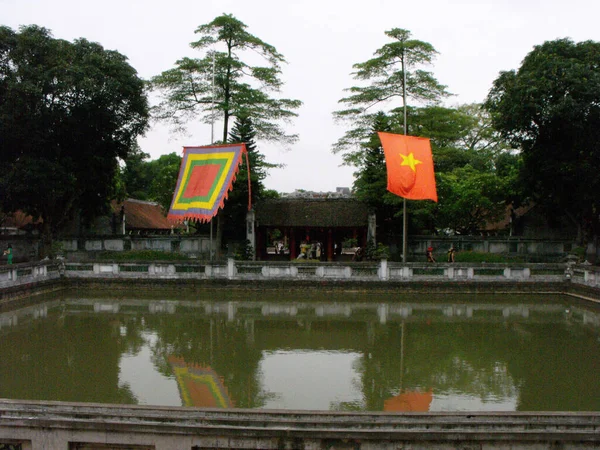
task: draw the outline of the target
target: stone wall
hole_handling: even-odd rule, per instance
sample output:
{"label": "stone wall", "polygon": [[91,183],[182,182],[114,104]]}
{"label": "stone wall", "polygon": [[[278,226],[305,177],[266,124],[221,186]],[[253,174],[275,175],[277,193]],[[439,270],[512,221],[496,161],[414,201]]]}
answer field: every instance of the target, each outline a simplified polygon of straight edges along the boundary
{"label": "stone wall", "polygon": [[[468,251],[519,256],[530,261],[545,260],[560,260],[575,248],[573,240],[563,239],[548,240],[516,237],[502,237],[454,236],[450,237],[428,236],[409,236],[409,261],[424,261],[426,248],[430,246],[434,247],[434,254],[438,260],[445,260],[447,250],[452,245],[460,251]],[[93,258],[95,254],[105,251],[151,250],[182,253],[197,259],[209,259],[211,242],[209,235],[159,235],[155,236],[121,235],[107,235],[83,238],[79,237],[65,237],[58,240],[62,245],[63,253],[67,258],[81,260]],[[39,259],[39,237],[20,235],[18,236],[0,236],[0,246],[3,250],[10,242],[14,251],[14,262],[35,261]],[[587,260],[593,263],[600,260],[600,248],[595,240],[587,243],[586,256]],[[390,246],[395,255],[401,251],[401,246]],[[216,240],[213,239],[213,246],[217,246]],[[215,247],[214,252],[219,253]]]}

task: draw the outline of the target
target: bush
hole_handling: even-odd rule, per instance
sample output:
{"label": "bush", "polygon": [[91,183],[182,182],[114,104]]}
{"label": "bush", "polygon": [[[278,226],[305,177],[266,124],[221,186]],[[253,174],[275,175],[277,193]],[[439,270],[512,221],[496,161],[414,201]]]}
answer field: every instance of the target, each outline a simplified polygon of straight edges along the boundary
{"label": "bush", "polygon": [[390,259],[390,252],[389,247],[385,245],[380,242],[374,245],[373,241],[369,241],[367,245],[366,254],[366,260],[375,260]]}
{"label": "bush", "polygon": [[573,248],[571,252],[570,253],[576,256],[577,256],[578,260],[581,261],[585,260],[586,253],[586,249],[583,247],[580,246]]}
{"label": "bush", "polygon": [[240,250],[238,249],[234,255],[234,259],[237,260],[252,260],[254,256],[254,249],[249,240],[246,240],[244,248]]}

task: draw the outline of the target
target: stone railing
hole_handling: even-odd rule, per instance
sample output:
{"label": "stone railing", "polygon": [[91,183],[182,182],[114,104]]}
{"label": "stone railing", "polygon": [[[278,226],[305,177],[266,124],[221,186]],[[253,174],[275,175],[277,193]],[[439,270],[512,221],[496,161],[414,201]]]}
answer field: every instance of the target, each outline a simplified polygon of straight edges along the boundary
{"label": "stone railing", "polygon": [[[573,276],[572,267],[565,264],[524,264],[438,263],[434,264],[420,263],[392,263],[387,261],[359,263],[293,262],[258,262],[229,260],[223,262],[209,263],[187,262],[110,262],[64,263],[66,277],[101,278],[202,279],[261,280],[311,280],[372,281],[507,281],[564,281]],[[597,279],[592,275],[586,275],[588,280]]]}
{"label": "stone railing", "polygon": [[387,413],[233,410],[63,403],[0,400],[0,447],[34,450],[106,449],[161,450],[236,449],[260,448],[265,449],[304,448],[356,449],[360,448],[379,449],[399,448],[440,449],[452,448],[571,449],[591,449],[600,447],[600,413],[510,413],[461,412],[455,413]]}
{"label": "stone railing", "polygon": [[568,268],[567,272],[567,276],[575,283],[593,287],[600,287],[600,267],[595,266],[581,265],[573,265]]}
{"label": "stone railing", "polygon": [[28,263],[0,266],[0,288],[24,285],[48,280],[57,279],[64,273],[64,267],[61,261],[45,261],[37,263]]}
{"label": "stone railing", "polygon": [[243,261],[229,260],[214,262],[182,261],[142,262],[79,262],[47,261],[31,264],[19,264],[8,266],[0,266],[0,289],[56,279],[62,276],[74,279],[146,279],[151,280],[184,279],[208,280],[213,279],[247,281],[278,280],[359,282],[413,282],[417,281],[438,282],[514,282],[526,283],[570,281],[575,284],[600,289],[600,267],[560,263],[546,264],[452,263],[398,263],[386,261],[357,263]]}

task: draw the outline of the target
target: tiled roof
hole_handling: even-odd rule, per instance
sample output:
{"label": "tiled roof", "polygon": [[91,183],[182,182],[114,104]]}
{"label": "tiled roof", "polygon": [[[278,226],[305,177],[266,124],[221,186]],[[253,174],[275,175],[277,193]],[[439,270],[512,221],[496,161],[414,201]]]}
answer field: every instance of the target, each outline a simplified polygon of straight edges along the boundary
{"label": "tiled roof", "polygon": [[7,227],[23,228],[29,225],[33,225],[42,223],[41,219],[34,220],[32,216],[26,214],[20,210],[13,213],[7,214],[2,223],[2,226]]}
{"label": "tiled roof", "polygon": [[[122,203],[113,202],[111,206],[115,213],[119,214],[123,204],[125,214],[126,226],[128,229],[161,230],[171,230],[174,224],[168,221],[165,216],[162,208],[158,203],[131,199],[127,199]],[[175,228],[179,228],[176,224]]]}
{"label": "tiled roof", "polygon": [[367,205],[352,198],[281,198],[265,200],[256,205],[256,217],[259,226],[290,226],[301,227],[305,226],[318,227],[360,227],[368,225],[368,209]]}
{"label": "tiled roof", "polygon": [[488,231],[505,230],[510,227],[511,211],[512,209],[514,212],[514,217],[519,218],[527,214],[532,209],[536,206],[534,205],[536,204],[531,203],[520,207],[513,210],[512,206],[507,206],[504,217],[497,222],[493,223],[486,223],[483,230]]}

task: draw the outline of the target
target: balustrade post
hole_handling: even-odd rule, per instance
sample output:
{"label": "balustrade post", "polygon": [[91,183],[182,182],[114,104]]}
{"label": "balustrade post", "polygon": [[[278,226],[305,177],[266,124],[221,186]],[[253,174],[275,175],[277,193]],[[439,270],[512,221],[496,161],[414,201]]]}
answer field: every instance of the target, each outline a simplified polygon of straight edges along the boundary
{"label": "balustrade post", "polygon": [[382,259],[380,262],[380,266],[378,271],[378,275],[381,280],[385,281],[389,280],[389,272],[387,259]]}
{"label": "balustrade post", "polygon": [[236,270],[235,266],[235,262],[233,258],[228,258],[227,263],[227,275],[228,279],[233,279],[235,276],[235,270]]}

